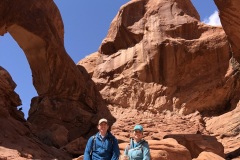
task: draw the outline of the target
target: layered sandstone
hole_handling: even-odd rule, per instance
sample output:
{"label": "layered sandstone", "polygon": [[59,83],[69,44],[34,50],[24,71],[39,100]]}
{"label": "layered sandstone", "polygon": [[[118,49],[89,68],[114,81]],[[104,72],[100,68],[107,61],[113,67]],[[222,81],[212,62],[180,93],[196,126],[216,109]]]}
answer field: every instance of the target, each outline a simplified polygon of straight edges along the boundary
{"label": "layered sandstone", "polygon": [[[240,37],[239,28],[240,26],[238,22],[239,20],[240,12],[238,8],[240,6],[240,2],[237,0],[224,1],[220,0],[214,0],[214,1],[217,6],[219,10],[219,14],[222,26],[227,35],[232,47],[233,53],[233,57],[237,59],[238,63],[239,64],[240,62],[240,47],[238,42],[240,41]],[[238,70],[239,68],[239,66],[238,65]]]}
{"label": "layered sandstone", "polygon": [[[237,48],[238,40],[236,32],[238,27],[237,16],[238,12],[233,12],[238,5],[236,0],[225,2],[219,0],[220,17],[224,17],[226,21],[223,27],[214,27],[199,22],[199,16],[189,0],[181,1],[176,0],[172,1],[158,0],[133,0],[121,7],[111,24],[107,37],[104,39],[97,52],[80,61],[78,64],[84,66],[92,77],[104,99],[109,103],[109,107],[117,118],[116,127],[113,128],[116,134],[130,129],[128,125],[133,126],[133,122],[144,124],[148,121],[156,121],[153,126],[147,124],[146,128],[154,128],[156,132],[152,131],[148,131],[148,135],[152,135],[150,139],[161,136],[163,132],[155,129],[164,122],[157,118],[161,115],[170,112],[174,115],[179,114],[183,116],[200,111],[201,118],[199,122],[192,128],[179,129],[178,124],[172,123],[168,123],[169,127],[163,126],[163,130],[170,130],[171,134],[177,130],[178,134],[187,132],[190,133],[197,133],[215,136],[224,144],[225,153],[230,153],[236,151],[239,144],[239,135],[238,128],[240,121],[237,117],[240,94],[238,50]],[[126,141],[125,137],[130,135],[125,133],[119,136],[120,140]],[[141,115],[150,115],[148,118]],[[138,109],[138,113],[132,111]],[[225,117],[224,122],[220,120]],[[227,124],[231,121],[232,125]],[[223,133],[221,137],[219,132]],[[153,132],[156,136],[152,136]],[[203,154],[199,159],[205,155]]]}
{"label": "layered sandstone", "polygon": [[33,134],[30,128],[31,124],[27,122],[24,118],[22,113],[17,107],[22,103],[17,94],[14,90],[16,85],[7,71],[1,67],[0,68],[0,122],[1,120],[0,127],[0,145],[1,143],[0,152],[0,159],[13,159],[17,160],[34,159],[55,159],[53,158],[62,159],[69,159],[72,157],[65,152],[58,150],[55,148],[46,145],[40,142],[38,138]]}
{"label": "layered sandstone", "polygon": [[[225,75],[228,68],[230,56],[228,48],[228,44],[225,33],[220,27],[207,26],[199,21],[199,16],[195,9],[189,1],[175,1],[153,0],[149,1],[143,0],[135,0],[123,5],[111,24],[108,35],[103,41],[97,53],[87,57],[90,62],[96,61],[95,68],[89,70],[93,80],[97,85],[104,99],[112,105],[118,107],[137,109],[154,113],[159,113],[165,110],[169,110],[185,114],[193,113],[194,111],[217,110],[225,111],[226,107],[231,108],[230,102],[233,108],[236,106],[236,102],[232,102],[231,91],[237,86],[232,83],[228,84],[226,82]],[[90,68],[83,60],[78,64],[85,66],[87,70]]]}
{"label": "layered sandstone", "polygon": [[[31,102],[31,107],[29,112],[28,125],[28,132],[34,136],[45,145],[61,148],[78,137],[91,135],[96,132],[96,127],[97,122],[100,117],[107,117],[112,124],[115,120],[104,103],[99,92],[91,78],[83,67],[75,65],[73,61],[66,52],[64,46],[64,28],[60,13],[54,2],[50,0],[35,1],[27,0],[23,1],[11,0],[5,1],[0,1],[0,33],[3,37],[7,31],[13,37],[24,52],[29,63],[32,72],[33,84],[39,96],[33,98]],[[8,116],[10,115],[10,119],[3,119],[5,125],[12,123],[11,118],[21,120],[13,123],[25,123],[22,112],[17,110],[17,106],[21,105],[21,101],[15,92],[9,92],[3,89],[1,95],[0,106],[2,109],[1,115]],[[9,81],[6,77],[2,76],[1,87],[5,85],[6,82],[11,83],[7,88],[15,89],[14,82]],[[14,125],[9,125],[7,129],[10,133],[14,129]],[[24,141],[16,141],[16,145],[20,146]],[[36,148],[29,144],[28,148]],[[7,106],[9,113],[4,111]],[[33,158],[38,158],[38,156],[33,156]],[[39,150],[39,159],[41,154]],[[39,144],[31,144],[37,146]]]}
{"label": "layered sandstone", "polygon": [[132,129],[135,124],[141,124],[144,128],[144,137],[149,143],[153,159],[162,159],[175,160],[180,158],[185,160],[218,159],[229,158],[233,159],[239,157],[239,130],[240,122],[239,118],[240,98],[238,38],[238,13],[237,8],[240,3],[236,0],[223,1],[215,0],[220,12],[223,28],[205,25],[199,21],[199,15],[189,0],[133,0],[122,6],[112,22],[107,36],[100,45],[99,50],[83,59],[76,66],[64,49],[64,29],[60,14],[56,6],[52,0],[33,1],[27,0],[23,1],[9,0],[0,2],[0,34],[4,35],[8,31],[23,50],[31,67],[33,78],[33,83],[39,96],[32,98],[28,121],[23,118],[23,114],[17,107],[22,105],[18,95],[14,90],[16,85],[6,70],[0,67],[0,117],[1,121],[0,142],[0,159],[61,159],[68,160],[83,154],[87,138],[95,132],[97,122],[100,117],[105,117],[110,120],[112,133],[117,136],[122,153],[132,134]]}

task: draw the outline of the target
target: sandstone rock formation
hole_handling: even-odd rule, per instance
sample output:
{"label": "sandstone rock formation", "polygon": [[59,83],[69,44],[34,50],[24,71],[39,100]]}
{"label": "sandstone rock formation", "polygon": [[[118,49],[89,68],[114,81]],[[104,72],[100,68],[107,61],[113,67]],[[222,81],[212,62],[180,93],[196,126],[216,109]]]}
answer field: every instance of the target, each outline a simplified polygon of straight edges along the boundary
{"label": "sandstone rock formation", "polygon": [[16,85],[7,71],[1,67],[0,68],[0,122],[1,120],[0,127],[0,142],[1,146],[0,147],[0,159],[13,159],[17,160],[34,159],[55,159],[53,158],[62,159],[69,159],[72,157],[65,152],[58,150],[54,148],[41,143],[37,137],[33,135],[31,130],[29,129],[31,125],[24,119],[22,112],[17,109],[17,105],[18,106],[22,103],[18,95],[14,91]]}
{"label": "sandstone rock formation", "polygon": [[[214,0],[214,1],[217,6],[219,10],[219,14],[220,18],[223,28],[227,35],[229,40],[231,43],[234,56],[234,58],[236,58],[238,63],[240,63],[240,48],[239,43],[238,43],[240,39],[239,26],[238,19],[239,21],[240,12],[238,9],[239,5],[240,7],[240,2],[237,0],[224,1],[218,0]],[[238,69],[239,71],[239,67],[238,65]]]}
{"label": "sandstone rock formation", "polygon": [[[78,137],[91,135],[96,132],[96,126],[98,119],[104,116],[112,122],[116,121],[110,113],[94,83],[91,78],[83,67],[75,65],[73,61],[66,52],[64,46],[64,29],[62,20],[58,9],[52,0],[34,1],[29,0],[23,1],[12,0],[6,1],[0,1],[0,34],[3,35],[7,32],[15,39],[24,52],[31,68],[33,80],[33,84],[39,96],[32,98],[28,121],[32,125],[28,125],[30,132],[45,144],[58,148],[62,147]],[[22,124],[22,112],[17,110],[17,106],[21,105],[21,101],[15,92],[8,92],[8,90],[3,90],[0,104],[2,109],[1,115],[10,114],[13,119],[20,119]],[[9,81],[3,74],[1,78],[3,79],[1,85],[5,86],[5,83],[10,83],[7,88],[14,90],[15,86],[13,81]],[[9,113],[5,112],[6,107],[10,109]],[[6,124],[10,123],[6,118]]]}
{"label": "sandstone rock formation", "polygon": [[[213,27],[199,22],[199,16],[189,0],[182,1],[178,0],[169,1],[161,0],[132,0],[121,8],[112,22],[107,36],[103,41],[98,51],[89,56],[78,63],[86,68],[94,81],[97,85],[103,98],[109,103],[109,107],[117,119],[113,132],[118,135],[120,141],[125,142],[128,134],[123,132],[130,129],[129,127],[137,123],[144,124],[148,122],[155,121],[152,125],[146,125],[147,128],[155,128],[154,134],[158,136],[153,136],[153,131],[148,131],[147,138],[150,139],[157,137],[161,137],[161,131],[156,130],[165,121],[157,118],[161,115],[170,112],[170,118],[180,114],[185,119],[188,114],[199,112],[201,117],[192,129],[188,128],[182,129],[176,128],[178,122],[166,123],[173,126],[162,126],[165,132],[169,127],[170,133],[179,130],[179,134],[182,132],[197,133],[217,136],[218,140],[222,142],[226,154],[238,149],[239,143],[239,127],[240,121],[238,117],[238,107],[240,96],[239,70],[238,27],[238,12],[235,12],[239,2],[236,0],[226,2],[216,0],[220,10],[220,17],[222,17],[223,27]],[[227,122],[219,121],[221,115],[227,118],[224,120],[233,124],[227,126]],[[219,132],[227,135],[230,131],[230,136],[219,136]],[[137,112],[133,112],[136,108]],[[122,116],[125,114],[129,116]],[[151,138],[148,135],[151,134]]]}
{"label": "sandstone rock formation", "polygon": [[215,137],[203,135],[197,134],[171,134],[173,135],[168,135],[163,138],[172,138],[176,140],[177,140],[178,143],[184,146],[190,151],[192,159],[193,158],[195,158],[199,156],[200,154],[201,153],[205,151],[211,152],[221,156],[222,157],[224,157],[224,149],[221,143],[217,141],[217,140]]}
{"label": "sandstone rock formation", "polygon": [[[25,53],[31,68],[33,76],[33,83],[39,95],[32,100],[31,108],[29,114],[29,121],[37,126],[39,123],[44,128],[42,121],[49,121],[49,118],[58,123],[63,121],[67,124],[60,124],[69,127],[68,130],[76,130],[82,125],[86,126],[84,131],[77,132],[83,135],[90,130],[96,123],[98,115],[105,116],[114,121],[107,110],[104,106],[100,95],[91,79],[84,68],[76,66],[65,50],[63,44],[63,25],[59,11],[53,2],[48,0],[34,2],[30,1],[26,1],[16,6],[17,1],[11,0],[13,1],[4,2],[8,4],[1,4],[4,9],[3,15],[9,15],[4,17],[5,30],[9,32],[18,43]],[[72,111],[69,113],[70,117],[67,116],[65,110]],[[49,124],[45,124],[45,127],[49,127]],[[19,16],[15,16],[16,12]],[[32,25],[28,25],[31,21]]]}
{"label": "sandstone rock formation", "polygon": [[9,32],[23,50],[31,67],[33,78],[33,83],[39,95],[32,99],[29,117],[26,121],[21,111],[16,108],[22,104],[18,94],[14,92],[16,85],[6,70],[0,67],[0,129],[0,159],[61,159],[68,160],[83,154],[84,148],[88,137],[96,131],[96,123],[101,116],[109,119],[112,125],[111,130],[117,138],[122,152],[129,140],[133,126],[137,124],[143,125],[145,138],[150,144],[152,159],[161,159],[176,160],[176,156],[184,160],[221,159],[225,158],[236,159],[240,158],[239,153],[240,136],[239,132],[240,120],[238,115],[240,110],[239,49],[238,17],[239,13],[236,8],[240,5],[237,0],[222,1],[214,0],[220,11],[220,15],[223,27],[214,27],[201,23],[197,12],[189,0],[132,0],[122,6],[112,22],[107,36],[100,45],[99,50],[79,62],[76,66],[64,49],[64,29],[60,14],[53,0],[30,1],[5,0],[0,2],[0,36]]}
{"label": "sandstone rock formation", "polygon": [[162,114],[155,115],[151,114],[145,114],[140,112],[136,110],[133,110],[126,115],[117,114],[115,111],[114,113],[117,117],[117,121],[112,127],[112,131],[118,139],[120,148],[122,153],[128,142],[129,144],[129,137],[132,137],[132,130],[135,124],[139,124],[143,125],[144,131],[144,139],[148,141],[151,151],[151,155],[153,159],[162,159],[175,160],[177,157],[183,159],[190,159],[197,158],[202,152],[206,152],[213,153],[221,157],[225,157],[224,152],[224,147],[213,135],[209,135],[208,130],[205,129],[202,122],[203,121],[202,116],[198,113],[190,114],[186,116],[181,115],[170,112],[165,112]]}
{"label": "sandstone rock formation", "polygon": [[[228,44],[224,31],[219,27],[208,26],[200,22],[198,14],[192,5],[189,0],[183,1],[171,1],[173,2],[154,0],[149,1],[139,0],[134,0],[123,6],[111,24],[108,34],[99,48],[98,59],[95,52],[92,57],[88,56],[88,60],[92,63],[95,59],[95,68],[93,73],[90,72],[94,81],[97,85],[104,99],[112,105],[118,107],[137,109],[154,113],[160,113],[165,110],[169,110],[185,114],[196,112],[194,111],[215,110],[224,111],[229,108],[235,108],[236,104],[230,94],[233,89],[238,87],[232,83],[226,84],[225,75],[228,68],[230,56],[228,48]],[[79,64],[84,66],[88,70],[89,66],[83,60],[83,64],[80,60]]]}
{"label": "sandstone rock formation", "polygon": [[215,154],[211,152],[202,152],[199,156],[199,157],[192,159],[195,160],[211,160],[209,159],[218,160],[223,160],[225,159],[221,157],[216,154]]}

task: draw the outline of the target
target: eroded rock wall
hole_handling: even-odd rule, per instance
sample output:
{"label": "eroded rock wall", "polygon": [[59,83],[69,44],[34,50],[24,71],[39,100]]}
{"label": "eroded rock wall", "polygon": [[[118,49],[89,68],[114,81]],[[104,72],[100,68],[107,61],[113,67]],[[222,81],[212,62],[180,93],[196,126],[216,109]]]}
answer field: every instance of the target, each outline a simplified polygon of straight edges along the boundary
{"label": "eroded rock wall", "polygon": [[[185,114],[191,113],[195,111],[215,110],[224,111],[226,108],[235,107],[237,102],[233,101],[232,90],[238,86],[233,82],[227,82],[225,75],[228,69],[230,57],[228,43],[224,30],[220,27],[209,26],[199,22],[199,16],[190,1],[140,0],[133,0],[122,7],[112,22],[107,36],[103,41],[98,52],[88,58],[91,62],[95,61],[95,68],[89,72],[92,76],[105,100],[111,105],[126,108],[138,109],[155,113],[159,113],[165,110],[170,110]],[[83,59],[78,64],[85,66],[87,70],[91,68]]]}
{"label": "eroded rock wall", "polygon": [[231,43],[234,54],[234,56],[237,60],[239,64],[240,60],[240,49],[239,45],[240,37],[239,28],[240,26],[238,22],[239,20],[240,15],[240,11],[238,9],[239,5],[240,7],[240,2],[237,0],[224,1],[220,0],[214,0],[214,1],[217,6],[219,10],[219,15],[223,28],[227,35],[230,42]]}
{"label": "eroded rock wall", "polygon": [[[180,154],[184,153],[183,159],[201,158],[208,157],[220,159],[224,158],[222,145],[216,141],[215,136],[223,143],[225,153],[232,157],[238,152],[239,140],[239,108],[239,93],[238,46],[237,18],[238,12],[229,11],[239,5],[236,0],[225,2],[215,0],[220,10],[220,15],[224,28],[209,26],[199,22],[199,16],[189,0],[133,0],[121,7],[118,13],[112,22],[107,36],[103,41],[98,51],[79,62],[77,67],[66,52],[63,45],[63,25],[59,11],[52,0],[34,1],[27,0],[23,1],[9,0],[0,2],[0,35],[9,32],[23,50],[29,62],[33,76],[33,82],[39,96],[32,99],[28,122],[24,119],[21,111],[16,108],[22,103],[18,96],[14,91],[16,85],[4,69],[0,67],[0,110],[1,126],[0,137],[1,147],[0,158],[11,157],[18,159],[34,158],[49,159],[57,158],[70,159],[70,155],[79,155],[83,154],[86,139],[96,131],[95,127],[98,119],[103,116],[109,119],[112,124],[118,118],[112,129],[121,144],[127,143],[133,126],[138,122],[144,126],[144,135],[151,145],[155,159],[166,157],[175,160]],[[235,55],[233,58],[229,48],[229,41],[232,46]],[[177,140],[169,139],[162,140],[165,135],[170,135]],[[232,26],[228,24],[228,18],[232,20]],[[236,36],[231,32],[236,30]],[[211,143],[205,139],[212,139]],[[67,155],[63,150],[68,151]],[[225,123],[229,121],[233,124]]]}
{"label": "eroded rock wall", "polygon": [[10,75],[4,68],[0,67],[0,122],[1,120],[0,127],[0,145],[1,143],[0,152],[0,159],[16,159],[20,160],[29,159],[64,159],[68,160],[72,158],[70,155],[63,151],[55,149],[40,142],[38,138],[32,133],[31,129],[31,124],[27,122],[24,118],[22,111],[17,108],[22,103],[18,95],[14,90],[16,86]]}
{"label": "eroded rock wall", "polygon": [[239,20],[240,14],[240,10],[239,12],[238,7],[240,7],[240,2],[236,0],[225,1],[215,0],[214,0],[219,10],[219,14],[222,25],[225,32],[227,36],[229,43],[230,52],[231,56],[231,60],[229,62],[229,66],[228,71],[226,76],[228,80],[235,84],[235,88],[232,91],[232,96],[235,102],[231,101],[231,102],[235,104],[238,103],[239,99],[240,91],[239,92],[240,84],[239,78],[240,70],[240,49],[239,45],[240,39],[240,34],[239,30],[240,26],[238,22]]}
{"label": "eroded rock wall", "polygon": [[[64,45],[64,28],[60,13],[53,0],[34,1],[30,0],[22,1],[12,0],[4,1],[0,1],[0,34],[3,35],[7,32],[13,37],[24,52],[29,63],[32,72],[33,84],[39,96],[32,98],[28,120],[31,124],[29,127],[32,133],[47,145],[59,148],[67,144],[80,136],[87,137],[96,132],[96,126],[99,119],[105,117],[109,119],[112,124],[115,120],[110,113],[94,83],[84,68],[80,66],[76,66],[65,50]],[[4,94],[4,98],[0,103],[5,107],[13,108],[21,105],[21,101],[16,93],[6,90]],[[12,118],[15,118],[15,110],[5,114],[11,114]],[[12,90],[16,87],[12,85]],[[61,137],[58,133],[62,133]],[[8,80],[4,80],[3,83]]]}
{"label": "eroded rock wall", "polygon": [[[104,99],[108,102],[112,112],[117,118],[117,124],[120,124],[120,131],[114,127],[116,133],[122,133],[118,138],[123,139],[130,135],[125,131],[131,129],[122,124],[134,125],[139,122],[149,129],[147,138],[152,139],[161,136],[163,132],[182,132],[195,133],[190,128],[186,127],[180,131],[178,131],[179,126],[173,122],[160,126],[165,120],[158,119],[162,113],[164,115],[170,111],[173,114],[187,115],[191,113],[200,112],[202,117],[196,125],[202,126],[197,129],[193,127],[197,133],[215,136],[224,144],[225,153],[236,153],[239,139],[238,127],[240,122],[238,118],[229,115],[238,115],[238,110],[240,95],[239,75],[238,30],[238,11],[235,12],[239,2],[237,0],[227,1],[215,1],[220,11],[220,17],[224,27],[215,27],[204,24],[199,21],[199,16],[189,0],[183,1],[147,0],[133,0],[121,7],[118,13],[112,22],[107,36],[100,46],[98,51],[77,63],[86,68],[92,77]],[[223,117],[227,117],[224,122],[220,121]],[[234,125],[226,125],[230,121]],[[153,128],[161,128],[158,130],[150,130]],[[156,124],[146,124],[153,121]],[[137,113],[132,111],[136,109]]]}

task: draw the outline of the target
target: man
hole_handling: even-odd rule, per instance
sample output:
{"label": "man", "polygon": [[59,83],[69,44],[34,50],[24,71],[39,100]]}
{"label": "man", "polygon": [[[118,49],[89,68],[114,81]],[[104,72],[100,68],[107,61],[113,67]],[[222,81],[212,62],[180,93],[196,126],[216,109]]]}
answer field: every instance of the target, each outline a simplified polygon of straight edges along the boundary
{"label": "man", "polygon": [[86,146],[84,154],[84,160],[118,160],[119,158],[120,152],[117,139],[108,131],[109,127],[107,119],[103,119],[105,118],[101,119],[100,119],[98,123],[98,128],[99,132],[95,135],[89,138],[89,139]]}

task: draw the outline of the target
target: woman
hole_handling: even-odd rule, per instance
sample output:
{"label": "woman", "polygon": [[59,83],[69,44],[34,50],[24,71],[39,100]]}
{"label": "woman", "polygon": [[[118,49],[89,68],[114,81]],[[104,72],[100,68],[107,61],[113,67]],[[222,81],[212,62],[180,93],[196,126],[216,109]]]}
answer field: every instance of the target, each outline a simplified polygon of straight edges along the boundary
{"label": "woman", "polygon": [[124,155],[127,155],[129,160],[150,160],[150,151],[148,143],[143,138],[143,127],[140,125],[136,125],[134,128],[133,134],[133,138],[130,139],[130,144],[125,148]]}

